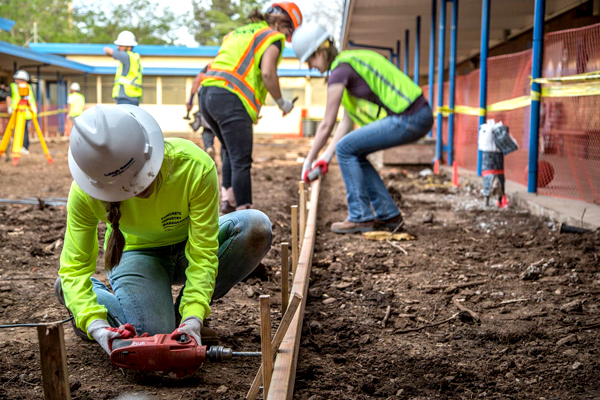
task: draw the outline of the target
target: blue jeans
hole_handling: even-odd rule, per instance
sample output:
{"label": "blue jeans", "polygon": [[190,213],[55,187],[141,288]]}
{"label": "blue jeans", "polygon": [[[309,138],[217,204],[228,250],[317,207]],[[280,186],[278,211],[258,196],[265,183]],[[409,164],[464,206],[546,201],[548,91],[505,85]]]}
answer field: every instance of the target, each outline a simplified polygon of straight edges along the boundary
{"label": "blue jeans", "polygon": [[[131,323],[139,333],[147,332],[151,335],[162,333],[171,333],[176,327],[176,315],[171,288],[172,284],[184,284],[186,280],[185,271],[188,265],[185,253],[186,241],[169,246],[124,252],[120,264],[107,274],[114,294],[100,281],[92,277],[93,286],[98,302],[108,309],[110,325],[118,326],[113,317],[117,317],[122,324]],[[253,271],[270,249],[272,237],[270,221],[264,213],[256,210],[245,210],[228,214],[220,218],[219,225],[218,273],[212,300],[221,298],[236,284],[245,278]]]}
{"label": "blue jeans", "polygon": [[430,130],[433,123],[433,117],[431,109],[428,104],[412,115],[390,116],[362,127],[348,134],[340,140],[336,146],[336,154],[346,188],[349,215],[348,220],[354,222],[366,222],[371,221],[375,218],[382,220],[393,218],[400,215],[400,211],[389,194],[386,187],[378,173],[367,159],[367,155],[376,151],[414,142],[421,138]]}
{"label": "blue jeans", "polygon": [[139,106],[140,98],[115,98],[117,105],[123,104]]}

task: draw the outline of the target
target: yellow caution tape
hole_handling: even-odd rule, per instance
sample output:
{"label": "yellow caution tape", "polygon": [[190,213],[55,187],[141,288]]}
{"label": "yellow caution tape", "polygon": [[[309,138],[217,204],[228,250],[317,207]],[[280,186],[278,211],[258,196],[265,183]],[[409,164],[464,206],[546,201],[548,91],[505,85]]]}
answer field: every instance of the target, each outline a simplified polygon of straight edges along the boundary
{"label": "yellow caution tape", "polygon": [[[40,117],[50,116],[55,115],[62,113],[65,113],[69,110],[67,109],[56,109],[58,110],[46,111],[42,112],[38,114],[36,114]],[[0,113],[0,118],[9,118],[11,114],[4,113]]]}
{"label": "yellow caution tape", "polygon": [[372,231],[363,233],[363,235],[366,239],[376,241],[392,240],[393,241],[408,241],[415,240],[416,237],[406,232],[395,233],[391,234],[390,232],[384,231]]}
{"label": "yellow caution tape", "polygon": [[543,78],[535,78],[535,79],[530,76],[530,83],[546,84],[553,83],[567,82],[580,81],[600,81],[600,71],[594,71],[590,72],[581,74],[567,76],[563,77]]}
{"label": "yellow caution tape", "polygon": [[531,94],[530,94],[532,102],[533,101],[540,101],[541,97],[541,93],[533,90],[531,90]]}
{"label": "yellow caution tape", "polygon": [[562,85],[552,86],[546,86],[542,87],[541,96],[544,97],[570,97],[591,96],[600,95],[600,85],[592,83],[581,83],[577,84]]}

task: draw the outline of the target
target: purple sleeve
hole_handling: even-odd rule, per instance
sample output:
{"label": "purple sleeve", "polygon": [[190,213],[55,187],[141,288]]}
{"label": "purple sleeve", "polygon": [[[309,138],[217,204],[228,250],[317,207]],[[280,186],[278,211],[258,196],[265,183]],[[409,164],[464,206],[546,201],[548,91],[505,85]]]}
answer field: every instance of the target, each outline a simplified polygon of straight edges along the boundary
{"label": "purple sleeve", "polygon": [[351,75],[354,71],[350,64],[346,63],[340,63],[336,68],[332,70],[328,82],[328,86],[340,83],[347,87]]}

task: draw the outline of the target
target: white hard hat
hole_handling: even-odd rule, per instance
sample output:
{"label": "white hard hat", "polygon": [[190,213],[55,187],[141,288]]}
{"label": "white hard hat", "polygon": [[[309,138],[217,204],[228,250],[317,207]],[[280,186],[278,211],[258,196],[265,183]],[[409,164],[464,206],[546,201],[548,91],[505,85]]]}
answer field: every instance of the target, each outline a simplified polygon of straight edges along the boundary
{"label": "white hard hat", "polygon": [[13,77],[15,79],[19,79],[27,81],[31,80],[29,75],[26,71],[22,70],[17,70]]}
{"label": "white hard hat", "polygon": [[301,64],[303,64],[324,42],[330,38],[330,35],[324,27],[314,22],[307,22],[294,31],[292,38],[292,47]]}
{"label": "white hard hat", "polygon": [[135,35],[132,32],[128,31],[122,31],[118,36],[116,41],[114,43],[115,45],[122,46],[130,46],[132,47],[138,45],[136,41]]}
{"label": "white hard hat", "polygon": [[77,82],[72,82],[70,86],[70,90],[79,91],[81,91],[81,88],[79,83]]}
{"label": "white hard hat", "polygon": [[158,124],[150,114],[137,106],[129,105],[98,105],[85,111],[73,120],[68,159],[70,171],[75,181],[85,193],[98,200],[110,202],[124,201],[141,193],[154,181],[161,168],[164,155],[164,140],[162,132]]}

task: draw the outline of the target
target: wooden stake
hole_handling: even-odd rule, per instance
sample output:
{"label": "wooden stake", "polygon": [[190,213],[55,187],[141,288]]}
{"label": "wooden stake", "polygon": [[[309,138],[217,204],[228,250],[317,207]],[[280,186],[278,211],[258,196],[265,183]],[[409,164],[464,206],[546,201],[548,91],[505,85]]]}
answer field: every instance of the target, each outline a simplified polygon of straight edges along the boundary
{"label": "wooden stake", "polygon": [[[278,350],[283,340],[291,322],[297,310],[301,303],[302,297],[299,293],[294,293],[287,309],[287,310],[283,316],[280,324],[271,343],[271,347],[272,353],[276,353]],[[247,400],[255,400],[258,396],[262,375],[263,368],[261,365],[256,375],[249,391],[246,397]]]}
{"label": "wooden stake", "polygon": [[298,233],[298,206],[294,204],[291,208],[291,216],[292,222],[291,220],[292,234],[292,272],[295,278],[297,265],[298,265],[299,242]]}
{"label": "wooden stake", "polygon": [[304,238],[306,226],[307,208],[307,194],[305,185],[305,181],[299,181],[299,227],[300,248],[302,242]]}
{"label": "wooden stake", "polygon": [[281,296],[282,306],[282,315],[285,315],[289,300],[289,278],[288,253],[289,245],[286,241],[281,244],[281,262],[282,260],[281,275],[282,283],[281,288],[282,298]]}
{"label": "wooden stake", "polygon": [[37,327],[40,350],[40,357],[42,373],[42,383],[44,394],[44,400],[50,400],[71,399],[70,389],[67,366],[63,326],[61,323],[50,325],[41,325]]}
{"label": "wooden stake", "polygon": [[271,345],[271,329],[270,306],[270,296],[266,295],[261,295],[259,298],[260,312],[261,338],[262,364],[263,374],[263,397],[267,398],[272,375],[273,363],[273,359]]}

